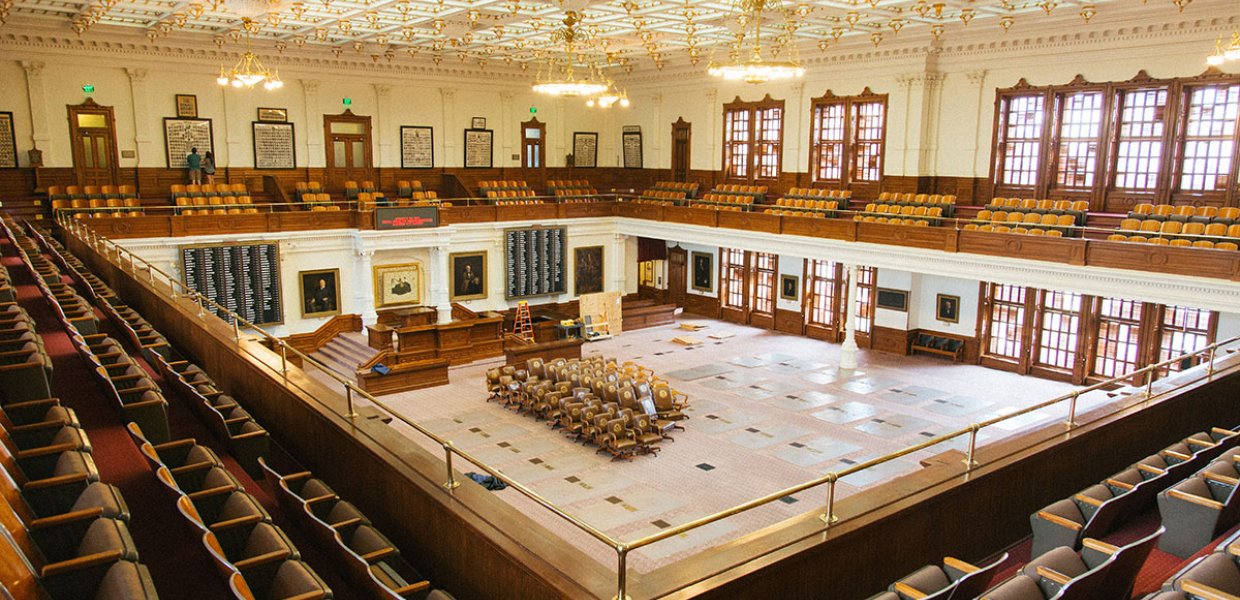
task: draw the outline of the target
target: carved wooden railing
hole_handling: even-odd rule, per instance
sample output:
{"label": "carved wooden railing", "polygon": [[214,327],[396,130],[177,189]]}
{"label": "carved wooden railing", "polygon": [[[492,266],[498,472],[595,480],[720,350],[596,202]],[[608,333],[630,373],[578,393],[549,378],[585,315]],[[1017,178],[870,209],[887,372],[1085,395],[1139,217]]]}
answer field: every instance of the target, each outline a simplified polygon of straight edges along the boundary
{"label": "carved wooden railing", "polygon": [[341,314],[333,317],[313,332],[292,335],[282,338],[289,346],[305,354],[310,354],[319,350],[337,336],[347,332],[360,332],[363,326],[361,316],[356,314]]}

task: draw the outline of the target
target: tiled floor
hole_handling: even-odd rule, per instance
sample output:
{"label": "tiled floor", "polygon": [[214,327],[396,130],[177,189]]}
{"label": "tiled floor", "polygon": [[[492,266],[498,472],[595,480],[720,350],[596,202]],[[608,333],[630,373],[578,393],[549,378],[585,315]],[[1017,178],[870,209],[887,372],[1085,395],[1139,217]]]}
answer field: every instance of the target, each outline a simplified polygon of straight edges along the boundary
{"label": "tiled floor", "polygon": [[[585,354],[639,362],[668,379],[690,398],[689,418],[657,457],[641,456],[630,462],[612,462],[609,455],[572,441],[541,422],[485,401],[484,372],[501,360],[454,368],[449,386],[386,396],[388,404],[615,538],[631,540],[812,479],[996,415],[1010,413],[1071,389],[1065,384],[926,357],[907,357],[862,351],[858,370],[839,370],[839,345],[726,323],[689,318],[707,327],[693,335],[704,343],[686,347],[670,341],[685,332],[673,326],[639,330],[584,346]],[[819,487],[723,521],[696,532],[663,541],[631,554],[630,565],[641,571],[807,511],[822,511],[824,491]],[[841,497],[920,468],[919,461],[951,448],[963,449],[964,438],[842,478],[836,492]],[[614,565],[614,553],[510,489],[496,493],[604,563]],[[1064,419],[1062,408],[1034,412],[979,435],[979,444],[1043,421]],[[395,426],[438,453],[425,438],[398,422]]]}

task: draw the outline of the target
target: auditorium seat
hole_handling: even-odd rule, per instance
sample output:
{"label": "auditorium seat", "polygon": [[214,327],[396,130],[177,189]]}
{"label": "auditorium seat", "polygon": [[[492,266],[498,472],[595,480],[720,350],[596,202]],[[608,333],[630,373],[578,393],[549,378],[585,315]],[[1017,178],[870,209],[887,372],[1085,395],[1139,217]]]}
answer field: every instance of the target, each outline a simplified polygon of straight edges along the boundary
{"label": "auditorium seat", "polygon": [[102,517],[91,511],[86,511],[37,520],[27,523],[23,522],[7,503],[0,501],[0,525],[38,572],[46,572],[49,565],[66,561],[85,560],[100,554],[116,555],[119,560],[139,561],[138,551],[124,521]]}
{"label": "auditorium seat", "polygon": [[1191,562],[1171,577],[1163,586],[1163,591],[1179,591],[1184,593],[1190,598],[1203,598],[1210,600],[1240,595],[1240,567],[1237,563],[1237,559],[1232,546],[1209,554]]}
{"label": "auditorium seat", "polygon": [[0,578],[3,582],[3,589],[19,599],[47,597],[51,600],[156,600],[158,596],[149,572],[145,566],[139,563],[122,560],[118,552],[99,552],[82,559],[50,564],[38,569],[22,557],[21,551],[5,536],[0,542]]}
{"label": "auditorium seat", "polygon": [[1221,532],[1240,522],[1240,496],[1237,492],[1237,470],[1232,456],[1226,456],[1213,463],[1206,469],[1160,493],[1158,497],[1159,512],[1167,531],[1160,543],[1160,549],[1181,558],[1187,557],[1203,547]]}
{"label": "auditorium seat", "polygon": [[890,586],[889,590],[898,594],[903,598],[914,598],[926,600],[960,600],[973,598],[986,589],[995,570],[1006,560],[1008,555],[1004,554],[983,568],[973,565],[952,557],[945,557],[942,565],[928,565],[898,580]]}
{"label": "auditorium seat", "polygon": [[328,599],[333,597],[331,590],[307,564],[299,560],[285,560],[274,570],[253,570],[248,577],[239,572],[232,574],[229,581],[230,587],[237,598],[245,600],[305,600]]}

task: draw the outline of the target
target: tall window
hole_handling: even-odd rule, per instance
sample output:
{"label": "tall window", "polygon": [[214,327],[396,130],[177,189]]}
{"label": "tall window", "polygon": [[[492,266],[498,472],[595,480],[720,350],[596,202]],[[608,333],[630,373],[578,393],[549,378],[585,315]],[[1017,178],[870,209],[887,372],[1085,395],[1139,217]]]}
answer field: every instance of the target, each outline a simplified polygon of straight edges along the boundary
{"label": "tall window", "polygon": [[886,128],[886,95],[873,94],[867,88],[860,96],[838,97],[830,93],[812,100],[811,139],[811,174],[814,181],[843,186],[854,184],[876,184],[881,182]]}
{"label": "tall window", "polygon": [[1092,373],[1105,378],[1115,377],[1137,369],[1140,362],[1140,333],[1144,303],[1127,300],[1100,298],[1096,312],[1099,327]]}
{"label": "tall window", "polygon": [[745,102],[738,99],[724,105],[724,154],[725,176],[730,179],[741,179],[749,181],[778,178],[781,171],[784,100],[773,100],[768,96],[757,102]]}
{"label": "tall window", "polygon": [[1040,94],[1002,98],[1000,112],[1000,135],[996,155],[999,161],[997,166],[998,180],[1005,185],[1031,187],[1036,185],[1040,162],[1045,115],[1044,110],[1045,96]]}
{"label": "tall window", "polygon": [[837,262],[822,260],[809,260],[807,268],[807,287],[808,291],[807,306],[809,323],[829,327],[838,323],[835,312],[837,293],[839,283]]}
{"label": "tall window", "polygon": [[1025,296],[1027,287],[1001,284],[990,284],[989,296],[990,300],[986,346],[986,354],[994,356],[1019,361],[1022,355],[1026,306]]}
{"label": "tall window", "polygon": [[1118,107],[1118,132],[1116,139],[1113,187],[1117,189],[1150,192],[1154,191],[1158,185],[1163,153],[1163,140],[1165,133],[1165,110],[1168,94],[1166,86],[1131,90],[1121,90],[1116,96]]}
{"label": "tall window", "polygon": [[1060,113],[1058,151],[1056,159],[1056,183],[1059,188],[1088,189],[1093,186],[1097,165],[1102,127],[1104,94],[1098,91],[1061,95],[1057,97]]}
{"label": "tall window", "polygon": [[1179,185],[1179,189],[1197,191],[1225,190],[1229,182],[1235,146],[1237,113],[1240,109],[1240,84],[1190,87],[1185,94],[1188,100]]}
{"label": "tall window", "polygon": [[1130,81],[1092,84],[1078,79],[1067,85],[1033,88],[1024,83],[998,92],[992,179],[996,196],[1048,197],[1089,199],[1093,206],[1107,207],[1109,197],[1121,198],[1123,208],[1134,202],[1134,195],[1156,203],[1197,203],[1206,198],[1209,204],[1227,204],[1235,198],[1236,149],[1240,142],[1240,76],[1211,73],[1195,78],[1156,80],[1142,74]]}
{"label": "tall window", "polygon": [[750,307],[752,311],[768,314],[774,314],[774,294],[777,265],[777,258],[775,254],[756,252],[752,253],[754,267],[753,272],[753,293]]}
{"label": "tall window", "polygon": [[721,300],[724,306],[730,308],[743,309],[745,305],[745,254],[743,250],[732,248],[720,248],[720,266]]}
{"label": "tall window", "polygon": [[1038,336],[1038,350],[1036,360],[1038,365],[1067,370],[1074,370],[1077,354],[1078,340],[1081,317],[1082,299],[1081,294],[1050,291],[1042,291],[1039,305],[1040,317]]}
{"label": "tall window", "polygon": [[[1159,362],[1196,351],[1209,345],[1213,336],[1213,312],[1199,309],[1174,306],[1165,306],[1163,310],[1162,329],[1159,346]],[[1201,363],[1201,359],[1186,359],[1178,363],[1174,363],[1168,366],[1169,370],[1177,371],[1184,367]]]}
{"label": "tall window", "polygon": [[858,269],[857,294],[854,304],[857,316],[857,322],[856,333],[871,333],[875,303],[876,271],[875,267],[861,266]]}

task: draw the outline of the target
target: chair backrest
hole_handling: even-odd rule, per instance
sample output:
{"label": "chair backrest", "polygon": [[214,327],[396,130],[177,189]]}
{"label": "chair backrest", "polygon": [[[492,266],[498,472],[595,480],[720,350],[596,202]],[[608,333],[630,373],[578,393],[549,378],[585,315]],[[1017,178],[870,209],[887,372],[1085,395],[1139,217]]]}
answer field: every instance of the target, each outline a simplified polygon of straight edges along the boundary
{"label": "chair backrest", "polygon": [[976,569],[960,577],[955,583],[950,595],[945,597],[944,600],[972,600],[986,590],[996,569],[1008,559],[1008,553],[1005,552],[990,564]]}
{"label": "chair backrest", "polygon": [[1130,592],[1136,577],[1160,537],[1165,531],[1165,527],[1160,527],[1155,531],[1147,536],[1122,547],[1109,559],[1112,563],[1098,589],[1117,594],[1126,590]]}

